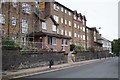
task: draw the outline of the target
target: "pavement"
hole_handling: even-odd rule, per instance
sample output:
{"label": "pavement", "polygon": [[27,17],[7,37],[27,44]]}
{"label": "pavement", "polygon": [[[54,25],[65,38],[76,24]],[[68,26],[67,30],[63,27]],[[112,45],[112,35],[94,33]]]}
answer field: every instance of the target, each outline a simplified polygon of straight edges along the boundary
{"label": "pavement", "polygon": [[[37,74],[41,74],[51,72],[64,69],[71,68],[77,66],[79,66],[92,63],[97,61],[101,61],[99,60],[101,59],[95,59],[94,60],[90,60],[78,62],[66,63],[65,64],[53,65],[52,68],[47,67],[49,66],[43,67],[39,67],[26,69],[18,70],[11,71],[7,71],[3,72],[2,76],[2,80],[6,80],[18,78],[29,76],[36,75]],[[101,60],[104,60],[105,58],[102,58]],[[107,57],[106,60],[107,59],[108,59]]]}

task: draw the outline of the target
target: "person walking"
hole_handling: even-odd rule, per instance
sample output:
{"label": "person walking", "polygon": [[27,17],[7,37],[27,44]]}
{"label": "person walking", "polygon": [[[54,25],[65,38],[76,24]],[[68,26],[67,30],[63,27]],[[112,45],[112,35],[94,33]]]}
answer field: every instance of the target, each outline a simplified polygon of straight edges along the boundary
{"label": "person walking", "polygon": [[54,62],[52,58],[49,62],[49,67],[50,69],[53,64],[54,66]]}

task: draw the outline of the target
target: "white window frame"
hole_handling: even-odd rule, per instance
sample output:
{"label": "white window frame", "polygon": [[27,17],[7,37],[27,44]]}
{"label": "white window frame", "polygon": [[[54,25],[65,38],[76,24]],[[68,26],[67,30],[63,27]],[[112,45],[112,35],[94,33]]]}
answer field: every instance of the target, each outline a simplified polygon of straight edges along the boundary
{"label": "white window frame", "polygon": [[22,8],[23,12],[28,13],[26,14],[31,14],[31,6],[30,5],[26,3],[22,3]]}
{"label": "white window frame", "polygon": [[56,4],[54,4],[54,10],[58,11],[59,10],[59,6]]}
{"label": "white window frame", "polygon": [[56,37],[52,37],[52,45],[56,45],[57,44],[57,40]]}
{"label": "white window frame", "polygon": [[67,37],[67,30],[65,30],[65,34]]}
{"label": "white window frame", "polygon": [[16,43],[16,36],[12,36],[12,41],[13,39]]}
{"label": "white window frame", "polygon": [[67,15],[67,10],[65,8],[65,12]]}
{"label": "white window frame", "polygon": [[17,6],[17,0],[12,0],[12,4],[15,9]]}
{"label": "white window frame", "polygon": [[12,26],[16,26],[17,24],[17,18],[13,16],[12,19]]}
{"label": "white window frame", "polygon": [[74,36],[75,37],[77,37],[77,33],[75,31]]}
{"label": "white window frame", "polygon": [[27,20],[23,19],[22,20],[22,33],[27,33],[28,31],[28,24]]}
{"label": "white window frame", "polygon": [[74,25],[75,29],[77,26],[75,22]]}
{"label": "white window frame", "polygon": [[65,18],[65,24],[67,24],[67,20]]}
{"label": "white window frame", "polygon": [[61,9],[62,13],[64,10],[62,6]]}
{"label": "white window frame", "polygon": [[71,26],[71,21],[69,21],[69,26]]}
{"label": "white window frame", "polygon": [[56,15],[53,16],[56,22],[59,23],[59,17]]}
{"label": "white window frame", "polygon": [[80,37],[79,33],[78,35],[78,39]]}
{"label": "white window frame", "polygon": [[76,20],[76,15],[74,15],[74,19]]}
{"label": "white window frame", "polygon": [[71,17],[71,12],[69,10],[69,14]]}
{"label": "white window frame", "polygon": [[69,35],[71,38],[71,32],[69,30]]}
{"label": "white window frame", "polygon": [[57,30],[57,26],[56,25],[52,25],[52,29],[55,33]]}
{"label": "white window frame", "polygon": [[78,30],[80,28],[79,24],[78,26]]}
{"label": "white window frame", "polygon": [[85,27],[83,27],[83,31],[85,32]]}
{"label": "white window frame", "polygon": [[68,40],[66,39],[62,39],[62,46],[67,46],[68,44]]}
{"label": "white window frame", "polygon": [[0,24],[5,24],[5,15],[0,13]]}
{"label": "white window frame", "polygon": [[85,35],[83,35],[83,40],[85,40]]}
{"label": "white window frame", "polygon": [[63,18],[61,18],[61,23],[63,23]]}
{"label": "white window frame", "polygon": [[42,29],[46,30],[46,22],[43,22],[42,20]]}

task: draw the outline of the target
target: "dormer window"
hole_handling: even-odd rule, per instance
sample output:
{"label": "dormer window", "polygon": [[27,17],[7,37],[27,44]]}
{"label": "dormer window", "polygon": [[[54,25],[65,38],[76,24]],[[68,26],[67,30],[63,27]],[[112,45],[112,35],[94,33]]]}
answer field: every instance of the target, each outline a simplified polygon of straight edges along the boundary
{"label": "dormer window", "polygon": [[58,11],[59,10],[59,6],[56,4],[54,4],[54,10]]}
{"label": "dormer window", "polygon": [[15,9],[17,6],[17,0],[13,0],[12,4]]}
{"label": "dormer window", "polygon": [[78,17],[78,20],[81,21],[80,17]]}
{"label": "dormer window", "polygon": [[61,7],[61,11],[63,12],[63,7]]}
{"label": "dormer window", "polygon": [[29,4],[25,3],[24,4],[23,2],[22,7],[23,12],[28,13],[26,14],[31,14],[31,6]]}
{"label": "dormer window", "polygon": [[74,19],[76,20],[76,15],[74,15]]}
{"label": "dormer window", "polygon": [[65,8],[65,12],[67,15],[67,10]]}
{"label": "dormer window", "polygon": [[71,12],[69,12],[69,15],[71,15]]}

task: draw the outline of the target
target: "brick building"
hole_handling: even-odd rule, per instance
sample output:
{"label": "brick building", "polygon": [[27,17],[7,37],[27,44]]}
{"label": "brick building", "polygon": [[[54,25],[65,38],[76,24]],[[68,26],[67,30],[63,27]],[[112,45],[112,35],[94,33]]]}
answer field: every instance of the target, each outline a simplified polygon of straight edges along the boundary
{"label": "brick building", "polygon": [[70,50],[70,44],[74,44],[78,46],[80,46],[84,48],[84,50],[87,50],[88,47],[97,46],[101,46],[103,45],[96,40],[99,38],[99,33],[96,28],[92,28],[86,27],[86,17],[80,13],[77,12],[72,10],[57,2],[4,2],[1,4],[0,15],[1,19],[0,20],[0,27],[2,31],[2,36],[8,36],[12,38],[16,43],[20,44],[22,48],[28,48],[30,49],[35,48],[39,50],[48,50],[61,51],[65,51],[68,53]]}
{"label": "brick building", "polygon": [[92,47],[96,50],[98,51],[102,49],[102,44],[103,46],[102,42],[100,42],[101,37],[101,33],[100,35],[98,31],[96,28],[97,27],[93,27],[89,28],[91,27],[86,27],[86,31],[87,39],[87,48],[91,48]]}

